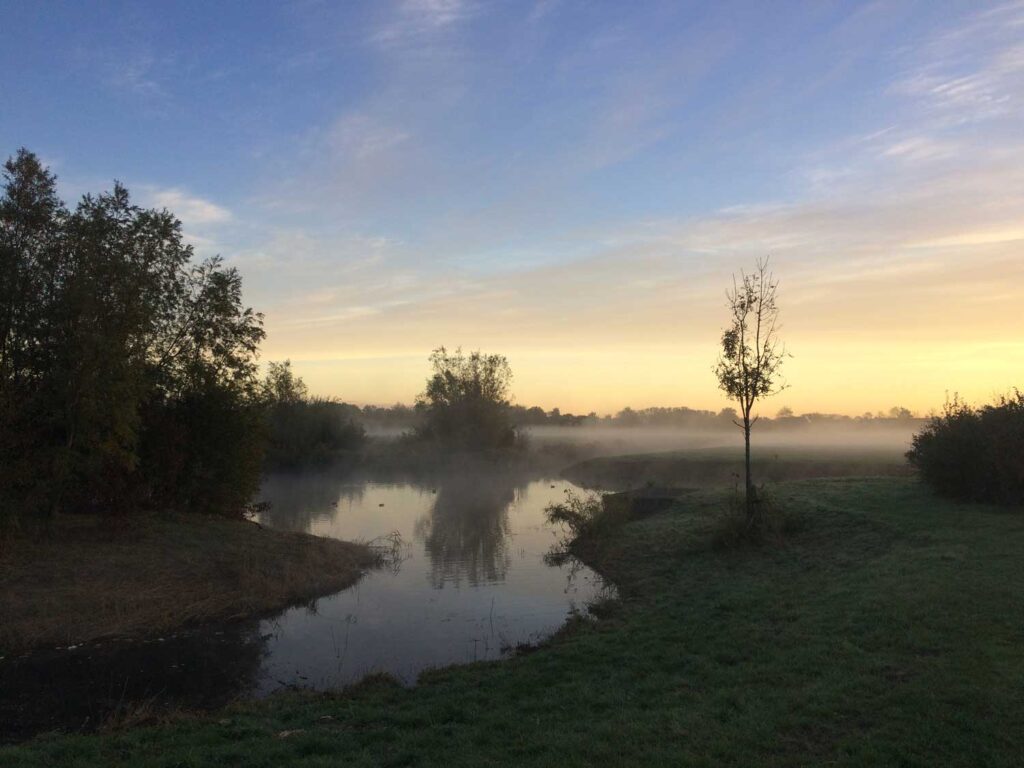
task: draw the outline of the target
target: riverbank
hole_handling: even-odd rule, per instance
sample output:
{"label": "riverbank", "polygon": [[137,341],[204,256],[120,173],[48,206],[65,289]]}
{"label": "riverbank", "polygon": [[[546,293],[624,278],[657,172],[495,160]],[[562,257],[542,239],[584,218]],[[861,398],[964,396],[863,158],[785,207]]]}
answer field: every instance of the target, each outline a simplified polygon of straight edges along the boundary
{"label": "riverbank", "polygon": [[189,624],[270,613],[351,586],[376,559],[370,549],[363,545],[295,533],[273,531],[247,521],[195,515],[146,514],[118,520],[85,516],[60,516],[45,537],[24,536],[6,541],[0,564],[0,655],[32,648],[75,645],[104,638],[133,638],[157,635]]}
{"label": "riverbank", "polygon": [[151,727],[93,735],[40,738],[23,747],[0,750],[0,763],[18,766],[138,766],[247,764],[254,766],[541,765],[548,766],[773,765],[1020,765],[1024,760],[1024,602],[1024,570],[1019,567],[1024,544],[1022,511],[942,502],[906,478],[797,481],[776,486],[773,499],[803,522],[779,544],[722,551],[712,547],[713,519],[725,503],[722,491],[689,493],[671,508],[625,524],[615,536],[593,544],[587,556],[619,589],[621,601],[602,607],[600,620],[579,619],[540,649],[499,662],[454,667],[426,674],[412,690],[380,678],[334,695],[291,694]]}

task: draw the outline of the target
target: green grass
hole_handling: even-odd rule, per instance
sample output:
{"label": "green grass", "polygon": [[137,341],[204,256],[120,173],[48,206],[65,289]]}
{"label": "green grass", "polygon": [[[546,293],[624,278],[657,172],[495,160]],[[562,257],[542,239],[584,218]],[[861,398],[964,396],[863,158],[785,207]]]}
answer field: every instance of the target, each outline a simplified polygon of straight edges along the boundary
{"label": "green grass", "polygon": [[718,552],[710,548],[711,514],[725,503],[717,491],[694,494],[669,511],[626,524],[618,536],[590,546],[589,559],[618,584],[623,598],[600,621],[577,621],[545,647],[507,661],[451,668],[426,675],[414,690],[376,679],[339,695],[288,695],[195,719],[92,736],[52,737],[0,752],[0,766],[406,766],[578,766],[779,765],[1020,766],[1024,755],[1024,513],[941,501],[904,478],[797,481],[774,488],[774,501],[803,518],[803,525],[782,544]]}
{"label": "green grass", "polygon": [[[581,485],[606,489],[630,489],[649,483],[661,486],[709,487],[741,484],[744,469],[743,448],[741,443],[727,447],[695,448],[657,453],[646,453],[596,457],[573,464],[562,471],[563,476]],[[831,445],[820,448],[754,445],[752,456],[753,475],[757,483],[768,482],[774,483],[812,478],[887,476],[909,476],[912,472],[903,454],[904,448],[896,445],[887,448],[875,447]]]}

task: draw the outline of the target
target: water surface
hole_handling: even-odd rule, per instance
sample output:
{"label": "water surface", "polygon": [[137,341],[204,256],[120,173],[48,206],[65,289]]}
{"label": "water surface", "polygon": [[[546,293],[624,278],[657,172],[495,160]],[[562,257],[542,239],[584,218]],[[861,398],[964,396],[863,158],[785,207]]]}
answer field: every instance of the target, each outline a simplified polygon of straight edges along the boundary
{"label": "water surface", "polygon": [[581,611],[606,590],[593,571],[574,561],[555,566],[546,559],[559,534],[544,522],[544,507],[576,487],[564,480],[528,479],[494,471],[451,473],[427,479],[383,480],[326,471],[268,475],[260,494],[270,505],[258,521],[270,527],[367,542],[388,536],[401,543],[390,567],[371,570],[353,587],[267,619],[204,625],[145,641],[109,641],[37,652],[0,660],[0,740],[15,740],[52,728],[72,730],[93,728],[113,716],[130,716],[149,709],[218,707],[233,699],[265,695],[286,687],[328,689],[343,686],[374,672],[386,672],[411,685],[423,669],[500,657],[520,644],[538,642],[559,628],[573,611]]}
{"label": "water surface", "polygon": [[272,506],[261,519],[266,525],[344,539],[369,541],[396,532],[403,543],[398,568],[373,570],[351,589],[317,601],[314,607],[292,609],[264,625],[264,632],[271,635],[261,693],[296,679],[315,687],[333,687],[379,670],[411,683],[422,669],[455,663],[495,658],[519,644],[538,641],[558,628],[573,610],[583,610],[603,589],[599,577],[578,562],[552,566],[544,557],[556,542],[557,532],[544,522],[543,508],[576,487],[563,480],[517,480],[503,473],[476,473],[415,482],[382,482],[340,479],[329,475],[278,475],[267,478],[261,494]]}

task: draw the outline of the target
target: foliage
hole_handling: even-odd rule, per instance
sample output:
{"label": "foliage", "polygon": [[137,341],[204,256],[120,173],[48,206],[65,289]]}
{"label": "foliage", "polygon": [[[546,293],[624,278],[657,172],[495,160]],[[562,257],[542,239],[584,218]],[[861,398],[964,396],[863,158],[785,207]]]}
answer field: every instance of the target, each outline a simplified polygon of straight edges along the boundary
{"label": "foliage", "polygon": [[942,413],[932,419],[913,439],[912,449],[905,455],[924,480],[939,493],[953,498],[1009,504],[1024,504],[1024,393],[1016,389],[1011,397],[1002,397],[994,404],[974,409],[955,396],[945,404]]}
{"label": "foliage", "polygon": [[714,369],[721,389],[739,404],[746,451],[745,491],[748,514],[753,515],[756,497],[750,466],[750,434],[757,417],[752,417],[752,409],[758,400],[779,392],[785,386],[779,383],[780,369],[787,354],[777,335],[779,311],[776,302],[777,282],[768,270],[768,259],[758,260],[754,273],[742,273],[738,284],[734,276],[733,288],[726,294],[731,315],[730,325],[723,333],[721,340],[722,351]]}
{"label": "foliage", "polygon": [[309,399],[308,389],[303,380],[292,372],[290,359],[282,362],[269,361],[266,375],[262,386],[264,399],[269,403],[275,405],[284,405],[305,402]]}
{"label": "foliage", "polygon": [[305,383],[291,371],[290,360],[281,363],[271,362],[262,386],[262,394],[266,409],[266,426],[268,442],[266,461],[272,467],[293,467],[329,461],[358,450],[365,442],[365,430],[352,416],[353,407],[328,399],[310,397]]}
{"label": "foliage", "polygon": [[[259,453],[259,439],[250,410],[255,406],[255,356],[264,335],[261,316],[242,304],[240,275],[216,258],[196,264],[173,213],[133,206],[126,188],[116,183],[112,192],[83,198],[72,212],[56,195],[56,178],[25,149],[6,162],[0,209],[0,473],[0,500],[6,515],[49,515],[62,510],[124,511],[144,499],[174,504],[202,497],[206,509],[228,512],[257,482],[250,457]],[[196,423],[184,404],[203,410],[207,421]],[[214,463],[200,467],[194,457],[215,445],[204,454]],[[169,430],[157,437],[156,423]]]}
{"label": "foliage", "polygon": [[432,352],[429,358],[433,371],[424,391],[417,400],[417,407],[426,417],[418,432],[421,437],[434,441],[445,450],[479,451],[510,448],[515,444],[516,435],[508,413],[512,373],[506,357],[496,354],[486,355],[476,351],[465,355],[460,348],[451,353],[443,346]]}
{"label": "foliage", "polygon": [[570,488],[565,488],[565,501],[558,504],[550,504],[545,508],[544,513],[550,523],[554,525],[563,525],[568,529],[574,540],[592,534],[595,528],[599,527],[602,520],[606,520],[608,511],[604,504],[604,498],[597,494],[589,494],[582,496],[573,492]]}

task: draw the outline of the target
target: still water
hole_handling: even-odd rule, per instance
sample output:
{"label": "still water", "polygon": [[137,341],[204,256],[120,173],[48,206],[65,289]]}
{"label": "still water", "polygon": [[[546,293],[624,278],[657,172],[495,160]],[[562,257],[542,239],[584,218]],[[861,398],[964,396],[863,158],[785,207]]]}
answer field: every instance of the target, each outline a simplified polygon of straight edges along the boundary
{"label": "still water", "polygon": [[395,567],[372,570],[352,588],[316,602],[315,607],[291,609],[264,626],[270,652],[259,687],[261,693],[298,680],[313,687],[333,687],[377,671],[387,672],[410,684],[424,668],[499,657],[519,644],[538,641],[559,627],[573,610],[584,610],[603,588],[597,575],[577,562],[551,566],[544,557],[557,542],[556,531],[544,522],[544,506],[563,499],[566,488],[576,488],[563,480],[516,481],[503,474],[474,474],[470,476],[450,476],[431,483],[333,482],[328,476],[274,476],[267,479],[262,496],[272,505],[261,521],[270,526],[351,540],[369,541],[396,532],[402,543]]}
{"label": "still water", "polygon": [[576,561],[555,565],[546,559],[560,534],[544,522],[544,507],[577,487],[564,480],[516,478],[500,472],[480,472],[388,481],[326,471],[268,475],[260,495],[270,506],[259,519],[264,526],[369,542],[387,536],[399,542],[389,566],[368,571],[355,586],[269,618],[204,626],[142,642],[106,642],[0,660],[0,740],[14,740],[42,730],[92,728],[111,717],[147,706],[213,707],[238,698],[264,695],[288,687],[327,689],[342,686],[373,672],[386,672],[411,685],[424,669],[500,657],[519,644],[540,641],[608,590],[596,574]]}

